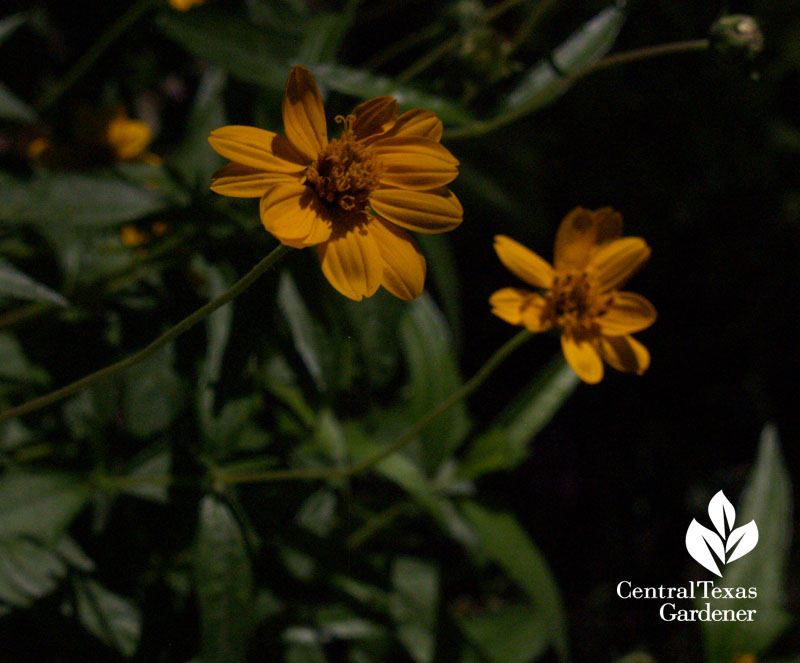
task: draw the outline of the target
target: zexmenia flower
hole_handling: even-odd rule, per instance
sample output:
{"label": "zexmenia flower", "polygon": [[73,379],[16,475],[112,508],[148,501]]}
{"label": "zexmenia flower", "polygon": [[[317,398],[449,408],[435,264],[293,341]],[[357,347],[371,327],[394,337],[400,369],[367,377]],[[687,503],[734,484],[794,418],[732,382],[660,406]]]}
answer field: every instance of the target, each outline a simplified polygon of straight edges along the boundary
{"label": "zexmenia flower", "polygon": [[415,109],[398,116],[398,101],[385,95],[360,103],[348,117],[335,117],[344,126],[340,138],[328,139],[325,115],[320,93],[310,71],[299,65],[291,71],[283,102],[284,137],[265,130],[243,126],[227,126],[213,131],[208,141],[215,150],[232,161],[213,176],[212,191],[236,197],[260,197],[261,220],[266,229],[283,243],[296,248],[317,245],[323,273],[338,291],[355,301],[374,294],[381,285],[398,297],[409,301],[422,293],[427,263],[407,229],[425,233],[442,233],[460,225],[464,213],[456,196],[445,187],[457,176],[458,161],[440,143],[442,123],[431,111]]}
{"label": "zexmenia flower", "polygon": [[641,374],[649,367],[650,359],[647,349],[629,334],[648,328],[656,319],[656,311],[649,301],[640,295],[617,290],[649,258],[650,249],[643,239],[636,237],[621,238],[622,217],[610,207],[592,211],[576,207],[562,222],[556,236],[553,266],[518,242],[501,235],[495,236],[495,249],[501,261],[515,275],[543,292],[539,293],[517,288],[505,288],[494,293],[490,299],[493,314],[512,324],[523,326],[535,333],[558,327],[561,331],[561,343],[566,360],[584,382],[597,384],[603,377],[603,360],[617,370]]}

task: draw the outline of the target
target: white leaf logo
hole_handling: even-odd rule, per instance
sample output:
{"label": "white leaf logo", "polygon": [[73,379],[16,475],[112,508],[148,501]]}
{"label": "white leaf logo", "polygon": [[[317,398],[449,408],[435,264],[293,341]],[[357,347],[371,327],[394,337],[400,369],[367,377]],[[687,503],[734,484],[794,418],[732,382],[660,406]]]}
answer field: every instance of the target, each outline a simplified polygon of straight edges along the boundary
{"label": "white leaf logo", "polygon": [[754,549],[758,541],[758,529],[754,520],[734,530],[735,516],[735,508],[720,490],[710,501],[708,509],[710,519],[717,532],[705,527],[693,519],[686,533],[686,546],[690,555],[705,568],[721,577],[720,567],[742,557]]}

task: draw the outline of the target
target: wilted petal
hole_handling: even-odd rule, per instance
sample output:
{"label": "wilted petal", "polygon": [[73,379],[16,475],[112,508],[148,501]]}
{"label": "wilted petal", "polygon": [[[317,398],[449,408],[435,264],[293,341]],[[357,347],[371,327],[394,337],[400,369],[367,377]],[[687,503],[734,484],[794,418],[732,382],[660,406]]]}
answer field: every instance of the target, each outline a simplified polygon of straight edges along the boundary
{"label": "wilted petal", "polygon": [[587,268],[594,276],[603,291],[611,290],[621,285],[631,277],[643,264],[650,257],[650,249],[643,239],[638,237],[625,237],[608,243],[603,246],[593,255]]}
{"label": "wilted petal", "polygon": [[442,145],[430,139],[414,136],[400,136],[380,139],[371,146],[370,150],[376,157],[384,169],[380,181],[382,185],[414,190],[427,190],[444,186],[457,177],[459,161]]}
{"label": "wilted petal", "polygon": [[628,335],[622,336],[602,336],[598,342],[598,348],[603,359],[614,368],[622,372],[642,374],[646,371],[650,363],[650,356],[648,350],[634,338]]}
{"label": "wilted petal", "polygon": [[327,240],[331,233],[331,224],[326,218],[315,195],[308,187],[294,183],[273,185],[261,199],[260,210],[262,223],[267,230],[283,243],[296,248],[313,245]]}
{"label": "wilted petal", "polygon": [[392,127],[398,111],[398,102],[390,96],[381,96],[363,102],[356,107],[353,112],[355,119],[352,128],[357,139],[361,140],[375,134],[383,133]]}
{"label": "wilted petal", "polygon": [[324,108],[319,90],[311,73],[304,67],[296,65],[290,74],[283,101],[283,119],[286,136],[292,144],[309,162],[314,160],[328,143],[326,122]]}
{"label": "wilted petal", "polygon": [[212,179],[211,189],[217,193],[232,197],[261,197],[269,187],[277,183],[290,183],[298,181],[299,174],[272,173],[233,162],[224,166],[213,174]]}
{"label": "wilted petal", "polygon": [[389,188],[382,188],[373,192],[370,197],[370,205],[375,212],[383,218],[404,228],[423,233],[439,233],[451,230],[459,225],[463,219],[463,208],[455,195],[445,187],[427,191],[412,191]]}
{"label": "wilted petal", "polygon": [[594,211],[579,207],[572,210],[563,220],[559,227],[556,237],[554,255],[554,265],[557,270],[568,269],[575,269],[582,270],[587,264],[597,246],[603,244],[620,236],[622,229],[622,220],[620,215],[610,207],[601,208]]}
{"label": "wilted petal", "polygon": [[497,235],[494,239],[494,248],[501,262],[515,275],[535,287],[548,289],[552,287],[554,275],[553,269],[549,263],[535,253],[518,242],[504,235]]}
{"label": "wilted petal", "polygon": [[635,293],[623,292],[616,292],[607,311],[596,319],[603,333],[607,335],[623,335],[633,333],[644,329],[652,325],[656,318],[656,311],[652,304],[645,298]]}
{"label": "wilted petal", "polygon": [[595,347],[588,341],[577,341],[572,337],[566,333],[561,335],[561,340],[562,350],[566,360],[580,378],[586,383],[593,384],[600,382],[604,373],[602,361]]}
{"label": "wilted petal", "polygon": [[383,276],[384,262],[370,228],[370,222],[351,226],[346,232],[338,230],[332,234],[330,239],[318,246],[318,252],[323,272],[333,287],[346,297],[358,301],[365,297],[373,295],[380,285]]}
{"label": "wilted petal", "polygon": [[426,261],[416,242],[408,232],[390,223],[386,223],[376,218],[369,223],[369,232],[374,238],[384,262],[383,274],[381,283],[390,292],[397,297],[404,300],[413,300],[423,293],[426,271]]}
{"label": "wilted petal", "polygon": [[234,162],[269,173],[298,174],[308,165],[286,139],[272,132],[254,127],[231,125],[213,130],[208,139],[212,148],[224,157]]}

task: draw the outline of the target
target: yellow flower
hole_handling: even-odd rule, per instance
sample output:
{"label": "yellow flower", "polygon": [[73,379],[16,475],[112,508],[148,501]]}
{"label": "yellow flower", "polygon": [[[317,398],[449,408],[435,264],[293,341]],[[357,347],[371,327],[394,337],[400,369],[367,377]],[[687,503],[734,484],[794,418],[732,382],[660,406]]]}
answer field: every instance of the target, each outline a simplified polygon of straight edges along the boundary
{"label": "yellow flower", "polygon": [[211,189],[220,194],[241,197],[260,197],[261,220],[266,229],[284,244],[297,248],[316,245],[323,272],[335,289],[355,301],[373,295],[381,285],[401,299],[410,300],[422,294],[427,263],[407,229],[425,233],[442,233],[460,225],[464,213],[456,196],[445,187],[456,177],[458,162],[439,142],[443,125],[432,111],[415,109],[398,116],[398,101],[385,95],[360,103],[348,117],[336,116],[343,129],[340,138],[328,139],[325,114],[319,90],[309,70],[297,65],[290,74],[283,102],[284,137],[265,130],[243,126],[227,126],[213,131],[208,141],[215,150],[232,161],[214,175]]}
{"label": "yellow flower", "polygon": [[203,4],[206,0],[168,0],[171,7],[179,11],[186,11],[190,9],[194,6]]}
{"label": "yellow flower", "polygon": [[558,327],[561,331],[561,343],[565,358],[581,379],[588,383],[598,383],[603,377],[603,360],[617,370],[641,374],[649,367],[650,357],[647,349],[629,334],[648,328],[656,319],[656,311],[649,301],[640,295],[617,290],[649,257],[650,249],[643,239],[636,237],[621,237],[622,217],[610,207],[593,211],[576,207],[562,222],[556,236],[553,266],[533,252],[507,236],[495,236],[495,249],[501,261],[515,275],[543,292],[539,293],[519,288],[505,288],[494,293],[490,299],[493,314],[512,324],[523,326],[535,333]]}
{"label": "yellow flower", "polygon": [[107,122],[105,129],[104,142],[111,150],[116,160],[127,161],[147,158],[146,150],[152,139],[152,133],[148,125],[141,120],[129,118],[123,109],[117,109]]}

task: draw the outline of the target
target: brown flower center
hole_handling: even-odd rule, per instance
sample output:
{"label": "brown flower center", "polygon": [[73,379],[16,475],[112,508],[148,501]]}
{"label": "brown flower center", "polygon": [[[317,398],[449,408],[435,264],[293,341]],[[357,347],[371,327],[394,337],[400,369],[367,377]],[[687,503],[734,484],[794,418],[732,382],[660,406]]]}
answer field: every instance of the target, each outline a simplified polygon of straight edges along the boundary
{"label": "brown flower center", "polygon": [[577,338],[589,338],[597,333],[597,318],[606,312],[613,297],[613,293],[601,293],[592,279],[584,272],[573,271],[556,274],[551,290],[546,296],[547,301],[542,318],[549,320],[553,325],[563,329]]}
{"label": "brown flower center", "polygon": [[378,185],[382,168],[370,151],[357,141],[351,127],[355,118],[351,115],[346,117],[340,116],[335,117],[336,122],[344,124],[344,130],[340,138],[331,140],[306,171],[306,181],[314,190],[319,199],[332,211],[361,212],[366,209],[369,196]]}

